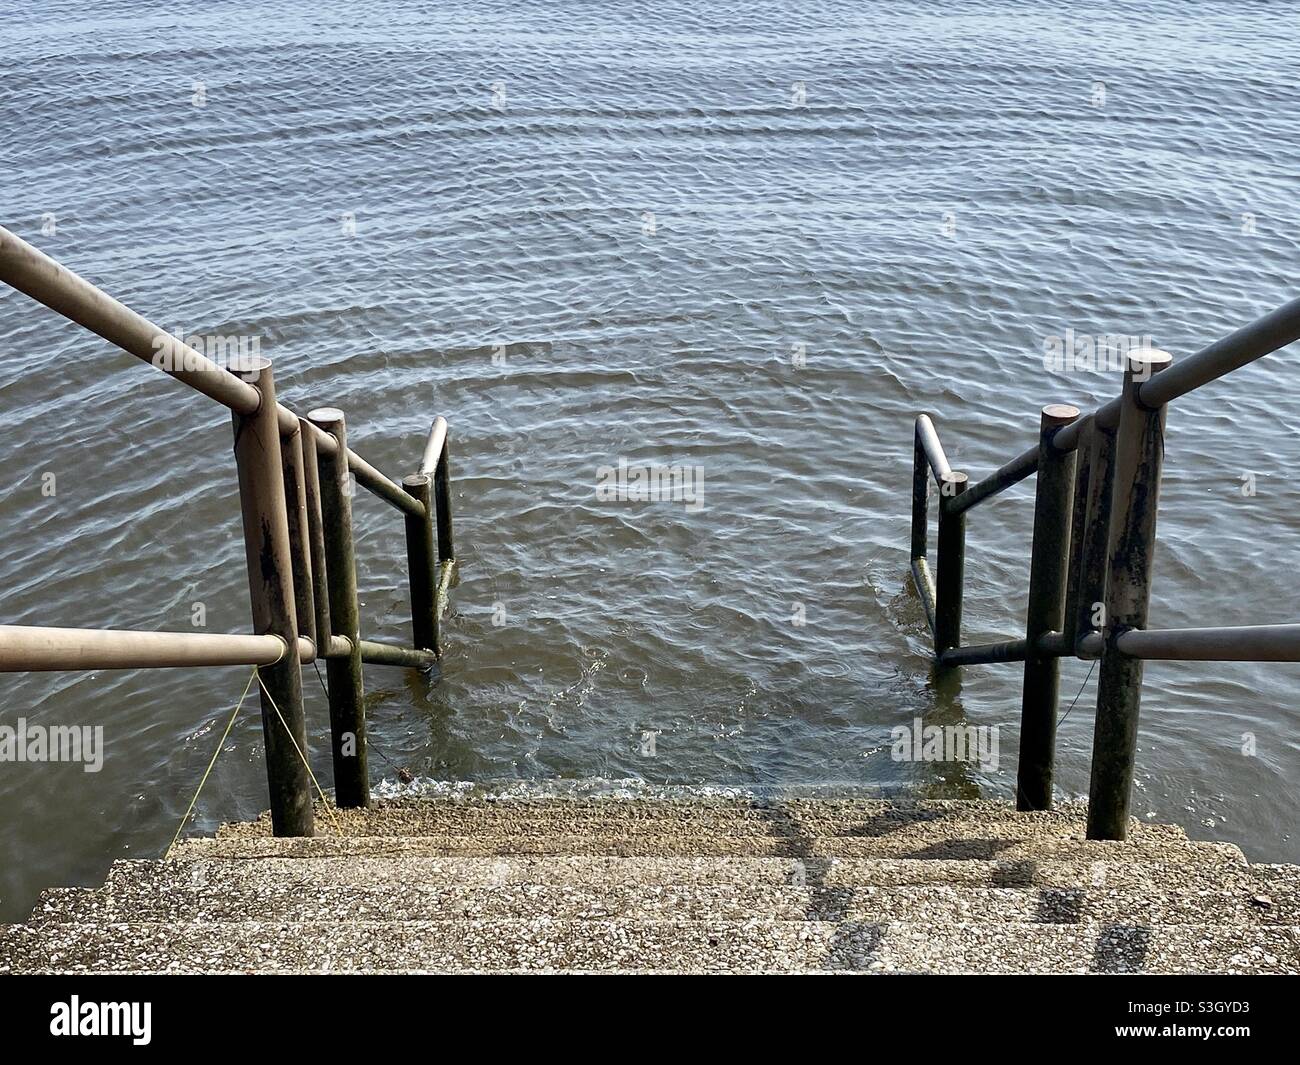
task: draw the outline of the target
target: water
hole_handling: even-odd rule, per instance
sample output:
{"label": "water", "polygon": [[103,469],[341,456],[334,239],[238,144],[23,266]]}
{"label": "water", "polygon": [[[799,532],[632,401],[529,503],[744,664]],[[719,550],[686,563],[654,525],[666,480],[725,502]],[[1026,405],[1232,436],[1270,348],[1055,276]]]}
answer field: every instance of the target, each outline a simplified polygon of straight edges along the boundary
{"label": "water", "polygon": [[[955,465],[979,477],[1031,444],[1039,406],[1059,400],[1089,406],[1115,393],[1114,374],[1044,370],[1044,339],[1075,333],[1144,335],[1181,356],[1296,295],[1296,63],[1292,5],[1140,3],[1126,5],[773,3],[402,3],[35,3],[1,24],[2,222],[168,329],[257,338],[290,405],[345,407],[356,449],[395,478],[413,469],[432,417],[450,418],[461,577],[437,683],[374,666],[367,671],[373,771],[391,789],[400,766],[424,781],[581,779],[758,786],[846,784],[1010,797],[1016,762],[1020,666],[972,667],[958,696],[932,691],[921,612],[905,590],[911,418],[931,408]],[[188,630],[201,603],[209,631],[246,631],[248,611],[228,417],[216,406],[7,289],[1,294],[0,583],[6,623]],[[0,677],[0,720],[105,726],[105,767],[5,765],[0,773],[0,915],[19,919],[44,885],[99,882],[112,858],[157,856],[170,840],[248,676],[237,669]],[[1215,384],[1171,410],[1153,625],[1295,621],[1296,488],[1288,474],[1300,418],[1291,351]],[[1154,664],[1146,677],[1135,811],[1241,844],[1256,859],[1300,861],[1291,808],[1300,771],[1300,667]],[[1016,635],[1023,619],[1032,483],[972,513],[967,605],[969,641]],[[401,520],[366,494],[356,504],[363,624],[370,637],[399,641],[408,633]],[[242,714],[198,805],[197,828],[258,813],[266,796],[257,712]],[[890,729],[918,717],[1001,727],[998,769],[892,762]],[[597,468],[620,460],[704,468],[704,507],[597,500]],[[1091,681],[1060,731],[1058,792],[1085,795],[1093,716]],[[328,787],[325,699],[309,671],[310,741]],[[1088,670],[1068,663],[1061,688],[1072,700]]]}

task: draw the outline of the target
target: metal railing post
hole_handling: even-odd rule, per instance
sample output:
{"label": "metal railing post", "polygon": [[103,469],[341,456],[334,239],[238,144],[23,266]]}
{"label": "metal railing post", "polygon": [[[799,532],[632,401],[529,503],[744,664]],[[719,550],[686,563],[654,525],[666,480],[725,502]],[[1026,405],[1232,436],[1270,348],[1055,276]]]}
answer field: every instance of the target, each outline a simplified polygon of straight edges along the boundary
{"label": "metal railing post", "polygon": [[318,658],[327,656],[332,631],[329,607],[329,587],[322,516],[318,453],[314,428],[304,419],[300,419],[308,542],[313,582],[315,630],[318,635]]}
{"label": "metal railing post", "polygon": [[296,616],[299,634],[305,636],[316,646],[317,640],[313,578],[310,550],[303,432],[299,430],[282,439],[283,470]]}
{"label": "metal railing post", "polygon": [[1075,596],[1074,651],[1079,653],[1086,638],[1100,629],[1099,608],[1104,608],[1108,560],[1111,505],[1114,477],[1115,428],[1104,428],[1094,420],[1085,440],[1081,439],[1080,447],[1088,447],[1089,476],[1080,549],[1078,584]]}
{"label": "metal railing post", "polygon": [[1054,403],[1042,409],[1026,626],[1026,643],[1016,807],[1021,810],[1042,810],[1051,808],[1059,679],[1059,658],[1038,653],[1038,641],[1047,633],[1062,630],[1068,564],[1075,457],[1074,451],[1060,451],[1052,444],[1057,432],[1080,417],[1078,408]]}
{"label": "metal railing post", "polygon": [[966,474],[954,471],[943,475],[940,488],[937,549],[934,648],[937,661],[947,649],[960,646],[963,602],[965,546],[965,514],[951,509],[951,502],[965,491],[968,481]]}
{"label": "metal railing post", "polygon": [[928,558],[928,499],[930,470],[921,442],[919,428],[914,428],[914,459],[912,489],[911,532],[911,560]]}
{"label": "metal railing post", "polygon": [[438,557],[440,562],[449,562],[455,558],[454,548],[449,461],[449,440],[444,437],[444,442],[434,473],[433,494],[436,501],[436,523],[438,546]]}
{"label": "metal railing post", "polygon": [[318,452],[320,500],[328,582],[331,635],[343,637],[350,641],[349,654],[326,659],[336,802],[340,808],[369,806],[369,787],[363,681],[351,508],[351,483],[348,470],[346,428],[343,412],[335,408],[320,408],[309,412],[309,421],[336,439],[338,446],[333,456]]}
{"label": "metal railing post", "polygon": [[926,617],[927,626],[933,640],[935,627],[935,591],[928,567],[928,501],[931,470],[922,440],[922,420],[919,416],[914,425],[914,461],[912,495],[911,538],[911,574]]}
{"label": "metal railing post", "polygon": [[1069,559],[1063,618],[1062,641],[1067,654],[1076,652],[1080,614],[1078,605],[1081,587],[1087,513],[1087,501],[1092,479],[1091,452],[1091,438],[1095,430],[1093,415],[1087,415],[1079,422],[1078,441],[1076,455],[1069,543]]}
{"label": "metal railing post", "polygon": [[239,360],[231,370],[257,390],[260,404],[254,412],[232,416],[254,634],[273,634],[286,641],[286,651],[279,661],[259,668],[263,686],[260,693],[273,833],[278,836],[313,836],[314,824],[309,772],[305,762],[307,748],[288,520],[275,390],[270,360],[259,357]]}
{"label": "metal railing post", "polygon": [[412,621],[413,646],[440,652],[439,620],[437,607],[438,563],[435,552],[433,507],[430,477],[421,473],[405,477],[402,483],[404,489],[424,505],[424,517],[405,514],[405,524]]}
{"label": "metal railing post", "polygon": [[1143,660],[1122,653],[1116,643],[1129,630],[1145,628],[1147,622],[1164,446],[1165,406],[1153,409],[1142,404],[1138,393],[1145,381],[1171,364],[1173,356],[1153,348],[1129,353],[1114,447],[1113,517],[1105,598],[1104,644],[1101,656],[1090,785],[1087,836],[1091,839],[1121,840],[1126,838],[1136,752]]}

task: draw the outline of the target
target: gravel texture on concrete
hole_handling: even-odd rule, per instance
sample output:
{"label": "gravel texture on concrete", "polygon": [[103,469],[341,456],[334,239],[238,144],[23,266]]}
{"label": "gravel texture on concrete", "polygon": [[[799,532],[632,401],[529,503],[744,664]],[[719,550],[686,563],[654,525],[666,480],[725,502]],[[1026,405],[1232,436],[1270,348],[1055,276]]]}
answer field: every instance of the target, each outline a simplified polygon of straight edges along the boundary
{"label": "gravel texture on concrete", "polygon": [[332,820],[321,810],[315,840],[273,839],[265,819],[182,842],[165,861],[117,861],[100,889],[52,889],[44,894],[25,925],[0,926],[0,972],[983,972],[987,973],[1300,972],[1300,868],[1251,865],[1233,845],[1190,842],[1178,828],[1134,822],[1125,843],[1086,841],[1080,807],[1022,815],[1004,803],[817,797],[771,799],[702,793],[696,801],[680,789],[671,797],[485,798],[481,796],[385,801],[366,811],[333,811],[344,835],[329,835]]}

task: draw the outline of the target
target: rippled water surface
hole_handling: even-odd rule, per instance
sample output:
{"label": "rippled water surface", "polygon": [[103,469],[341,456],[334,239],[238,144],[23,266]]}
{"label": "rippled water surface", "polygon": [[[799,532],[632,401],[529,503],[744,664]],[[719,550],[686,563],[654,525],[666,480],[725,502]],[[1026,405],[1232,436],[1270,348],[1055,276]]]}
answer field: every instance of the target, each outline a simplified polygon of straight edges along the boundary
{"label": "rippled water surface", "polygon": [[[395,478],[413,469],[432,416],[451,421],[460,580],[438,679],[373,666],[366,672],[375,777],[450,780],[638,779],[654,784],[914,786],[936,795],[1012,795],[1021,666],[970,668],[959,694],[933,690],[922,614],[906,588],[911,418],[932,409],[955,465],[977,478],[1033,443],[1038,407],[1059,400],[1089,406],[1116,391],[1114,374],[1045,370],[1044,340],[1066,333],[1144,335],[1180,356],[1297,295],[1297,58],[1294,5],[668,2],[497,3],[34,2],[0,22],[0,221],[169,330],[257,337],[290,405],[345,407],[355,449]],[[0,622],[187,630],[202,603],[209,631],[247,631],[248,609],[229,419],[223,410],[7,288],[0,293]],[[0,765],[0,914],[20,917],[43,885],[100,881],[111,858],[160,854],[179,822],[248,674],[232,669],[0,677],[0,723],[103,724],[108,756],[98,775],[73,766]],[[1171,408],[1153,624],[1169,626],[1297,620],[1296,352],[1290,350],[1219,382]],[[1241,844],[1255,859],[1300,860],[1292,828],[1300,759],[1300,666],[1154,664],[1147,669],[1135,811]],[[1014,636],[1023,624],[1032,481],[971,515],[967,639]],[[356,502],[364,628],[375,639],[407,638],[402,521],[364,493]],[[260,722],[253,707],[240,717],[197,807],[200,830],[264,807]],[[890,728],[917,718],[1002,726],[998,769],[892,762]],[[599,501],[596,469],[620,461],[701,467],[705,505]],[[1058,791],[1086,794],[1094,684],[1074,662],[1063,670],[1064,706],[1084,691],[1060,729]],[[310,670],[307,706],[314,763],[329,786],[326,702]]]}

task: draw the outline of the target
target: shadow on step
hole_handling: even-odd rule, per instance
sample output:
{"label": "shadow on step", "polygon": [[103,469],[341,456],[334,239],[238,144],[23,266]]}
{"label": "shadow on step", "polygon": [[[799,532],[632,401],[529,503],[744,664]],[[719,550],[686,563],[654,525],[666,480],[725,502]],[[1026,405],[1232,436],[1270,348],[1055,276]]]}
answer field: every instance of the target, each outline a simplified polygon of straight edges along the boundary
{"label": "shadow on step", "polygon": [[1095,945],[1090,971],[1097,973],[1134,973],[1143,971],[1151,945],[1151,928],[1141,926],[1107,925],[1099,931]]}
{"label": "shadow on step", "polygon": [[874,923],[848,920],[847,916],[853,895],[852,888],[826,884],[827,874],[834,864],[831,860],[813,855],[812,840],[795,818],[779,804],[763,801],[756,806],[772,836],[785,842],[787,854],[796,862],[790,885],[808,890],[809,901],[805,911],[805,920],[833,924],[837,928],[818,967],[825,970],[844,969],[862,971],[878,961],[884,926]]}

